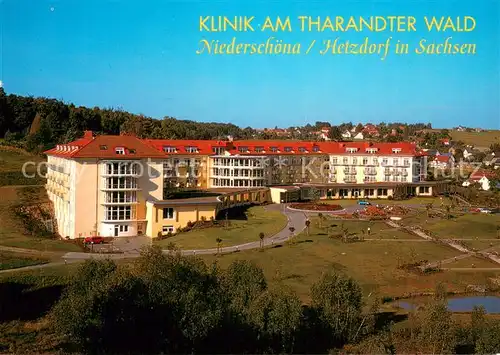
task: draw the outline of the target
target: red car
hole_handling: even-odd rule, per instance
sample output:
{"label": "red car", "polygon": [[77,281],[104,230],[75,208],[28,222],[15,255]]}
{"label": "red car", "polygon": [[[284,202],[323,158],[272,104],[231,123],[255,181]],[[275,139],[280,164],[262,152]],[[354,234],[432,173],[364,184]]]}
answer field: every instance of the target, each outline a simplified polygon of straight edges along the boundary
{"label": "red car", "polygon": [[89,236],[84,239],[84,244],[103,244],[104,242],[104,238],[99,236]]}

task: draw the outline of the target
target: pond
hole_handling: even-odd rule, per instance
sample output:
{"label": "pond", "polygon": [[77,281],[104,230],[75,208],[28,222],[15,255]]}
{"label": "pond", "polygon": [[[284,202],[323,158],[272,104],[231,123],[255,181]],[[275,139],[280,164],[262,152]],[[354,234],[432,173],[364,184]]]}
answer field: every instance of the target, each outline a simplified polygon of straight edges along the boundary
{"label": "pond", "polygon": [[[475,306],[484,306],[486,313],[500,313],[500,296],[467,296],[465,297],[454,297],[448,299],[448,309],[453,312],[471,312]],[[399,301],[395,303],[397,306],[406,310],[414,310],[418,305],[417,303],[410,301]]]}

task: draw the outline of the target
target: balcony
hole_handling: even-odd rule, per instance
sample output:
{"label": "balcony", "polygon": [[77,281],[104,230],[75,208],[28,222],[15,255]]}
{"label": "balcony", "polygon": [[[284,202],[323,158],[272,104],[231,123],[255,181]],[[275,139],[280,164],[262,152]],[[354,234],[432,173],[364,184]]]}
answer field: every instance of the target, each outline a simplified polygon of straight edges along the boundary
{"label": "balcony", "polygon": [[365,169],[364,173],[366,174],[364,175],[376,175],[377,173],[378,172],[374,169]]}
{"label": "balcony", "polygon": [[358,171],[354,168],[344,168],[344,174],[355,175],[357,172]]}
{"label": "balcony", "polygon": [[138,185],[136,184],[106,184],[100,189],[105,190],[111,190],[109,191],[117,190],[130,191],[134,191],[139,190]]}
{"label": "balcony", "polygon": [[356,183],[357,181],[355,177],[346,177],[342,180],[346,183]]}
{"label": "balcony", "polygon": [[391,175],[391,170],[387,169],[384,170],[384,175],[389,176],[387,175]]}

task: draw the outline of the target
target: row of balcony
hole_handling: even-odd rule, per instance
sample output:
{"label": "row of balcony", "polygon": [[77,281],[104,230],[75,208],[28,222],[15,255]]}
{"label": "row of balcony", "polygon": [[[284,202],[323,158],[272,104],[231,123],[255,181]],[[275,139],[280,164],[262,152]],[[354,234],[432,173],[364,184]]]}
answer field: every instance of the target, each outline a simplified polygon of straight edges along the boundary
{"label": "row of balcony", "polygon": [[361,162],[356,163],[338,162],[332,162],[331,165],[342,166],[392,166],[405,167],[409,167],[411,166],[410,162],[401,162],[395,163],[385,162],[381,161],[383,162],[372,162],[365,162],[367,163]]}

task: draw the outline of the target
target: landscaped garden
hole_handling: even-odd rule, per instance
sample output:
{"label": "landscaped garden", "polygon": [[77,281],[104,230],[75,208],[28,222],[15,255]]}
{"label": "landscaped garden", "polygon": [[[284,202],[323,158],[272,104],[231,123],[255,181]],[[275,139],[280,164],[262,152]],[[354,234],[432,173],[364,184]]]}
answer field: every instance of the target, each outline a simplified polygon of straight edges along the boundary
{"label": "landscaped garden", "polygon": [[[182,249],[203,249],[216,248],[218,244],[223,247],[245,243],[259,241],[262,233],[264,238],[270,237],[283,229],[286,225],[287,218],[280,211],[268,209],[264,206],[255,206],[249,208],[240,215],[231,216],[226,219],[216,220],[211,227],[194,228],[186,232],[181,232],[173,236],[160,240],[155,240],[154,243],[164,248],[175,245],[175,247]],[[217,239],[222,240],[217,243]],[[207,224],[211,222],[207,221]]]}
{"label": "landscaped garden", "polygon": [[288,207],[294,209],[307,211],[330,212],[338,211],[343,209],[343,207],[339,205],[327,203],[313,202],[304,202],[302,203],[292,203],[288,205]]}

